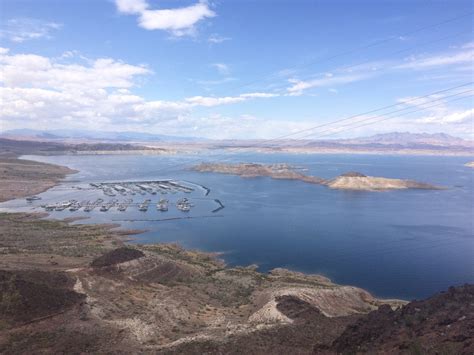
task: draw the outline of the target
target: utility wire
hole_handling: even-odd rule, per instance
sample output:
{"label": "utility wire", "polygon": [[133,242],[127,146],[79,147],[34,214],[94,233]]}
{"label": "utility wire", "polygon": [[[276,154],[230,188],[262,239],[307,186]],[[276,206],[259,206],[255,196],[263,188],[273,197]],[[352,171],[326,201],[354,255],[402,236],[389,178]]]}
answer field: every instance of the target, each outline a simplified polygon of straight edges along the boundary
{"label": "utility wire", "polygon": [[[336,54],[320,59],[315,60],[303,65],[299,65],[288,68],[287,69],[293,70],[298,68],[302,69],[310,67],[316,64],[326,62],[364,50],[399,39],[401,37],[412,35],[422,31],[436,27],[459,20],[468,17],[472,16],[474,12],[469,12],[440,22],[425,26],[412,30],[406,32],[399,35],[392,36],[388,38],[381,40],[375,41],[363,46],[356,47],[346,51],[340,52]],[[237,89],[250,86],[251,85],[262,81],[274,75],[275,74],[269,74],[259,78],[238,86],[231,89]]]}
{"label": "utility wire", "polygon": [[[385,106],[354,115],[341,119],[327,123],[319,125],[306,129],[291,133],[291,135],[295,135],[312,130],[323,127],[329,126],[329,125],[341,122],[368,114],[380,111],[385,109],[394,107],[400,105],[400,103]],[[468,86],[473,84],[474,82],[470,82],[454,86],[446,89],[440,90],[421,96],[405,101],[405,103],[409,103],[424,98],[434,95],[446,92]],[[247,145],[243,147],[237,147],[233,149],[233,152],[241,150],[246,150],[250,148],[254,148],[265,147],[265,144],[274,141],[291,136],[287,134],[287,135],[282,136],[271,139],[266,140],[262,142],[251,145]],[[167,167],[160,171],[160,173],[172,171],[176,171],[171,169],[183,166],[187,166],[192,163],[202,161],[202,157],[188,161],[172,165]],[[213,158],[220,157],[228,157],[228,151],[226,154],[222,154],[214,156]],[[424,105],[428,104],[433,101],[437,101],[441,99],[436,99],[424,103]],[[230,160],[230,158],[222,159],[220,160],[223,161]],[[426,109],[426,107],[419,110],[420,111]],[[390,112],[384,115],[391,114]],[[454,95],[461,95],[459,93]]]}
{"label": "utility wire", "polygon": [[[351,125],[356,124],[370,120],[381,117],[385,117],[389,115],[401,112],[410,109],[410,107],[406,107],[398,110],[393,111],[388,113],[370,117],[350,123],[337,127],[332,128],[316,133],[312,133],[302,136],[294,140],[300,140],[304,138],[311,137],[314,139],[322,137],[327,135],[320,136],[319,134],[327,132],[332,130],[346,127]],[[466,90],[455,94],[449,95],[426,102],[418,105],[413,106],[421,106],[422,108],[418,110],[409,112],[410,113],[421,111],[427,109],[431,107],[438,106],[451,101],[458,101],[456,100],[452,100],[445,102],[444,101],[446,99],[457,96],[469,93],[474,91],[473,89],[469,89],[471,90]],[[443,101],[439,104],[431,106],[425,107],[426,103],[438,102],[436,101]],[[408,102],[412,102],[424,97],[420,97],[414,100],[405,101],[404,104]],[[383,119],[378,122],[384,121]],[[393,105],[398,106],[399,104]],[[314,137],[312,136],[317,135]]]}
{"label": "utility wire", "polygon": [[[305,132],[310,131],[335,124],[341,122],[348,121],[357,117],[364,116],[373,113],[385,110],[391,108],[399,106],[402,103],[395,103],[378,108],[370,110],[360,113],[332,121],[327,123],[321,124],[287,134],[274,138],[265,140],[265,143],[268,143],[280,140],[300,134]],[[466,83],[445,89],[433,92],[407,100],[403,103],[411,103],[424,98],[443,93],[449,91],[461,88],[474,84],[474,80]]]}

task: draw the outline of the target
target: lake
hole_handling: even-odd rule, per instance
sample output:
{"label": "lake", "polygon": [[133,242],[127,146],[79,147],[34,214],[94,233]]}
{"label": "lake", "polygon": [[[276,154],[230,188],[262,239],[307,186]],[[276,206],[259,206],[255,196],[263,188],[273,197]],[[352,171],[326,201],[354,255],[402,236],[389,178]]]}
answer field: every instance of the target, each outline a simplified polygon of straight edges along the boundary
{"label": "lake", "polygon": [[[152,205],[146,213],[132,207],[122,213],[113,208],[107,212],[64,211],[51,213],[51,218],[86,216],[91,218],[76,223],[116,222],[127,228],[143,228],[149,231],[134,237],[136,243],[177,242],[188,248],[222,253],[222,258],[230,265],[257,264],[262,272],[280,266],[304,272],[323,274],[338,283],[361,287],[380,297],[409,299],[426,297],[450,286],[474,281],[474,198],[473,169],[463,166],[470,158],[460,157],[361,155],[326,155],[258,154],[237,154],[194,156],[95,155],[91,156],[28,156],[24,158],[68,166],[79,171],[60,185],[40,195],[43,199],[29,204],[23,199],[0,203],[0,211],[41,211],[40,204],[71,199],[86,200],[101,197],[108,200],[101,192],[88,189],[89,182],[135,180],[172,179],[189,183],[196,189],[191,194],[169,194],[170,203],[187,196],[195,206],[184,216],[193,218],[179,219],[184,213],[171,208],[169,212],[160,212]],[[191,171],[188,166],[203,161],[213,162],[215,158],[230,162],[288,163],[308,169],[305,173],[327,178],[349,171],[357,171],[367,175],[410,179],[445,186],[446,190],[417,190],[374,192],[341,191],[297,181],[274,180],[267,178],[246,179],[236,176]],[[214,213],[215,199],[220,200],[226,208]],[[132,198],[138,203],[146,197],[138,195]],[[200,184],[211,190],[207,197]],[[154,203],[160,196],[151,196]],[[121,201],[126,197],[116,196]]]}

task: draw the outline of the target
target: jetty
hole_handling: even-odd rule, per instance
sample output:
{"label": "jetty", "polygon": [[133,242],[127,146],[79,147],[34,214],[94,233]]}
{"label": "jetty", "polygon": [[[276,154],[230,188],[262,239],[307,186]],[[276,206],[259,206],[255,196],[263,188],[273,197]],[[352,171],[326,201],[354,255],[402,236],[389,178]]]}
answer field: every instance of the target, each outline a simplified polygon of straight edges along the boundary
{"label": "jetty", "polygon": [[218,207],[210,212],[215,213],[225,208],[225,207],[219,199],[214,199],[214,203],[215,201],[218,205]]}

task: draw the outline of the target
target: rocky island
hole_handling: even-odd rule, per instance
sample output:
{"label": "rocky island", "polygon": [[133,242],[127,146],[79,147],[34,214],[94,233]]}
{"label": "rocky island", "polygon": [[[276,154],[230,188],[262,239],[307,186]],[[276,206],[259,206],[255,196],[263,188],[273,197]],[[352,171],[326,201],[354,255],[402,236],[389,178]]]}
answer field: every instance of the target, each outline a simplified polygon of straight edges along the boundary
{"label": "rocky island", "polygon": [[397,190],[402,189],[440,189],[440,187],[425,183],[409,180],[367,176],[357,172],[347,172],[333,179],[327,180],[324,184],[330,188],[335,189],[351,190],[372,191]]}
{"label": "rocky island", "polygon": [[217,163],[201,163],[192,169],[201,172],[210,172],[237,175],[245,178],[262,177],[269,177],[273,179],[299,180],[304,182],[328,186],[333,189],[371,191],[378,191],[408,189],[441,189],[437,186],[411,180],[367,176],[357,172],[349,172],[336,177],[332,179],[324,179],[319,177],[307,175],[300,172],[294,167],[288,164],[268,164],[246,163],[233,164]]}
{"label": "rocky island", "polygon": [[323,184],[324,179],[312,176],[309,176],[297,171],[294,167],[288,164],[268,164],[246,163],[233,164],[217,163],[202,163],[194,167],[193,169],[200,172],[210,172],[226,174],[237,175],[246,178],[265,177],[269,177],[273,179],[294,180],[298,180],[315,184]]}

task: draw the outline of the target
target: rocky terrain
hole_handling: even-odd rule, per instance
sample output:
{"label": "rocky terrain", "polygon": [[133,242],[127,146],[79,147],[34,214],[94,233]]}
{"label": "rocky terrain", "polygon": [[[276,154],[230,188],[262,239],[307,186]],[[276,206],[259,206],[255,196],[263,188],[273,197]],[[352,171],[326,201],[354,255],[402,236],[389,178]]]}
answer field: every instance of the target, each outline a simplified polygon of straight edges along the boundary
{"label": "rocky terrain", "polygon": [[[385,304],[395,307],[401,305],[401,301],[376,299],[365,291],[355,287],[337,285],[322,276],[301,274],[278,268],[267,274],[260,273],[253,267],[228,268],[212,255],[163,244],[125,247],[123,234],[110,230],[112,226],[70,225],[65,222],[41,220],[37,216],[21,214],[0,214],[0,229],[1,260],[0,267],[0,312],[1,318],[0,353],[74,352],[107,350],[121,352],[134,349],[151,352],[178,352],[185,348],[201,349],[203,342],[213,344],[218,348],[229,340],[255,336],[261,332],[266,335],[293,332],[293,325],[302,323],[310,328],[325,325],[327,333],[317,338],[327,344],[343,331],[344,326],[358,317]],[[310,309],[326,323],[308,325],[300,319],[299,307]],[[316,340],[305,333],[306,341],[298,345],[301,351],[310,352]]]}
{"label": "rocky terrain", "polygon": [[366,176],[356,172],[349,172],[332,179],[326,181],[325,185],[333,189],[352,190],[377,191],[407,189],[439,189],[439,187],[430,184],[418,182],[417,181],[401,179],[396,179],[377,177]]}
{"label": "rocky terrain", "polygon": [[273,164],[267,165],[263,164],[249,163],[230,164],[222,163],[201,163],[192,169],[201,172],[210,172],[237,175],[245,178],[262,177],[269,177],[273,179],[299,180],[304,182],[328,186],[333,189],[350,190],[377,191],[407,189],[439,189],[440,187],[411,180],[399,179],[395,179],[367,176],[357,172],[349,172],[332,179],[324,179],[314,176],[306,175],[298,171],[293,167],[287,164]]}
{"label": "rocky terrain", "polygon": [[315,347],[315,353],[322,353],[325,349],[332,353],[354,353],[415,354],[474,354],[474,285],[465,285],[457,287],[453,287],[426,300],[412,302],[396,310],[383,306],[352,324],[327,348],[323,346]]}
{"label": "rocky terrain", "polygon": [[306,175],[295,170],[296,169],[288,164],[272,164],[266,165],[264,164],[248,163],[230,164],[222,163],[202,163],[192,168],[195,170],[201,172],[211,172],[236,175],[246,178],[265,177],[270,177],[273,179],[298,180],[310,183],[319,184],[323,183],[325,179]]}
{"label": "rocky terrain", "polygon": [[0,188],[0,202],[19,197],[24,197],[40,193],[47,190],[55,185],[68,174],[74,173],[75,171],[66,167],[26,160],[11,158],[0,158],[0,180],[2,184]]}
{"label": "rocky terrain", "polygon": [[[33,353],[109,353],[208,354],[328,354],[387,353],[472,354],[474,323],[474,286],[470,285],[454,288],[424,301],[405,302],[393,300],[378,300],[365,291],[355,287],[337,285],[322,276],[302,274],[278,268],[266,274],[260,273],[253,267],[228,268],[213,255],[183,249],[175,245],[166,244],[125,246],[123,236],[110,230],[110,226],[92,226],[70,225],[65,222],[39,220],[36,216],[20,214],[2,214],[0,218],[0,243],[3,247],[0,268],[0,353],[28,354]],[[12,236],[31,231],[19,240]],[[41,242],[31,241],[41,235]]]}

